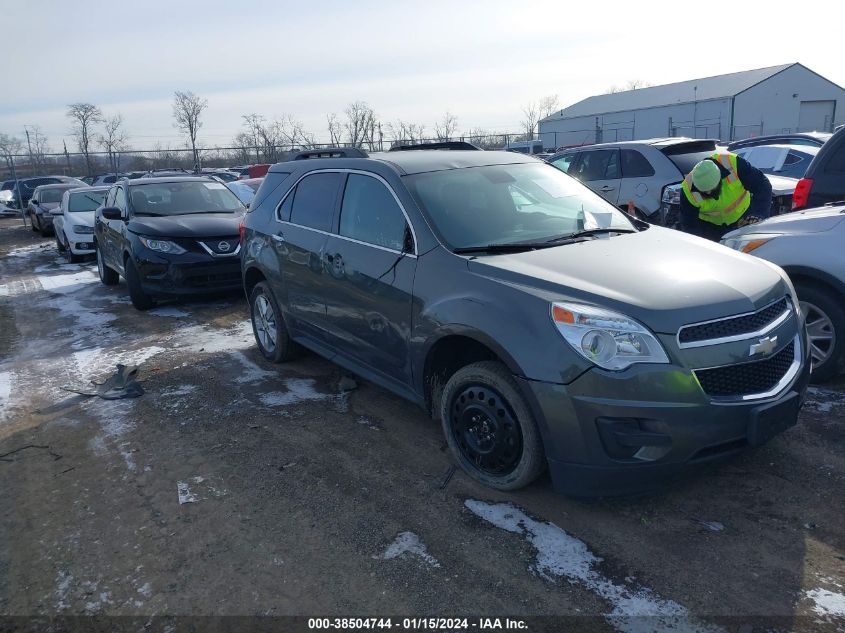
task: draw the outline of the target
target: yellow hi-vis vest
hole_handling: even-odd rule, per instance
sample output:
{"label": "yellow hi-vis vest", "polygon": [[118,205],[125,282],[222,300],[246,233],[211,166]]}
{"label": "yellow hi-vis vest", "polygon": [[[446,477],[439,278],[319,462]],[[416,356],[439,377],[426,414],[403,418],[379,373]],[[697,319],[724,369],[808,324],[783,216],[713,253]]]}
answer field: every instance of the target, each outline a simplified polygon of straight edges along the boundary
{"label": "yellow hi-vis vest", "polygon": [[719,198],[706,198],[698,192],[693,190],[692,174],[687,174],[682,184],[682,189],[688,201],[695,207],[699,209],[699,219],[717,225],[731,225],[738,221],[749,207],[751,202],[750,195],[740,181],[737,170],[737,156],[732,153],[717,153],[713,154],[710,158],[729,171],[728,177],[723,178]]}

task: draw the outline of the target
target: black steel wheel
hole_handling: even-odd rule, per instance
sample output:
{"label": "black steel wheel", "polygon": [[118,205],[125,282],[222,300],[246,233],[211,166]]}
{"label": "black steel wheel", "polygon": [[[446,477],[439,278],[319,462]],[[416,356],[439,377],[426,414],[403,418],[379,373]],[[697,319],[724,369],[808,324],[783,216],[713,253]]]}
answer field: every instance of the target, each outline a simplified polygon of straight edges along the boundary
{"label": "black steel wheel", "polygon": [[465,472],[481,483],[500,490],[512,490],[526,486],[537,478],[546,467],[546,459],[539,430],[531,412],[512,375],[504,365],[495,361],[484,361],[465,366],[453,374],[444,387],[440,403],[440,415],[444,434],[452,455]]}

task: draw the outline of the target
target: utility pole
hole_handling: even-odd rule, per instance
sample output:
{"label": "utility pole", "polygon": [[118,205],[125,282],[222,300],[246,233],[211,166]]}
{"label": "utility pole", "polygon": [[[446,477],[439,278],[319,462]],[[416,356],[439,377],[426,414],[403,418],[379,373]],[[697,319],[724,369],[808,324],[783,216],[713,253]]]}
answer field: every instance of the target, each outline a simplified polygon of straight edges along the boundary
{"label": "utility pole", "polygon": [[28,126],[24,126],[27,142],[29,155],[31,175],[35,175],[34,167],[34,163],[31,146],[30,139],[29,131],[27,127]]}
{"label": "utility pole", "polygon": [[69,154],[66,146],[66,142],[63,138],[63,144],[67,167],[67,175],[70,176],[71,174],[71,164]]}

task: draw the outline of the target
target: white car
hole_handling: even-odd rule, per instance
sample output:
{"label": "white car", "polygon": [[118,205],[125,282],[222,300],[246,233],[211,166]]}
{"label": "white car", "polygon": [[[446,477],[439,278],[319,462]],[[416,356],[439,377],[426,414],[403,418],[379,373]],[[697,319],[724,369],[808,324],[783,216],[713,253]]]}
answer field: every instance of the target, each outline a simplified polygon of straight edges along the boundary
{"label": "white car", "polygon": [[793,282],[805,318],[813,364],[811,380],[821,382],[835,378],[845,370],[845,255],[841,246],[845,241],[845,205],[830,205],[781,215],[728,233],[720,240],[724,245],[769,261],[783,268]]}
{"label": "white car", "polygon": [[96,209],[101,206],[110,187],[106,186],[84,187],[64,191],[60,205],[51,212],[58,251],[65,254],[71,262],[79,262],[85,255],[95,254],[93,232]]}

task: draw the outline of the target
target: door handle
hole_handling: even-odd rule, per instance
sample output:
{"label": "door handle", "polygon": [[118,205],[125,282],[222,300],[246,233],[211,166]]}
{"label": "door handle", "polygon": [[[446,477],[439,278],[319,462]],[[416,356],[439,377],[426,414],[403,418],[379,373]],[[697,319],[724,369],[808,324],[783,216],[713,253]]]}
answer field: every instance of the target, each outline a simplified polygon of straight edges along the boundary
{"label": "door handle", "polygon": [[598,191],[605,192],[609,192],[614,190],[616,188],[606,185],[599,189],[601,190]]}
{"label": "door handle", "polygon": [[276,233],[278,234],[274,234],[271,236],[273,240],[279,243],[284,243],[285,241],[284,235],[281,233]]}

